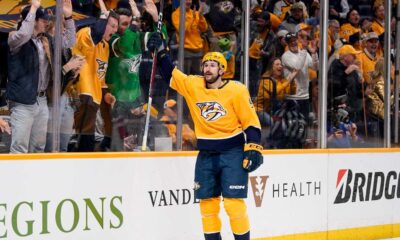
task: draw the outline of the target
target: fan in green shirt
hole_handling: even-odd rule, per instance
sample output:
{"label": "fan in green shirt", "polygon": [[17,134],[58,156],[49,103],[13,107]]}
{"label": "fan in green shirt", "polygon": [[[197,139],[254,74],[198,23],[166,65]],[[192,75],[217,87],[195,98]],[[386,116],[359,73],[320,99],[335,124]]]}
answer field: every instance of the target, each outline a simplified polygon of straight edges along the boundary
{"label": "fan in green shirt", "polygon": [[[134,0],[129,0],[129,4],[127,1],[119,1],[116,12],[119,16],[119,21],[118,32],[112,36],[109,42],[110,46],[110,54],[106,78],[106,82],[112,94],[117,99],[112,111],[113,122],[134,118],[132,113],[134,109],[142,105],[143,101],[141,91],[139,75],[139,67],[141,62],[144,38],[147,33],[140,31],[140,13]],[[118,130],[113,126],[112,142],[111,146],[112,150],[123,150],[123,144],[122,140],[128,136],[129,132],[125,125],[121,131],[121,125]],[[158,13],[157,8],[152,0],[145,0],[143,6],[145,11],[150,14],[154,22],[154,29],[156,29],[158,18]],[[166,29],[163,25],[163,32],[166,36]]]}

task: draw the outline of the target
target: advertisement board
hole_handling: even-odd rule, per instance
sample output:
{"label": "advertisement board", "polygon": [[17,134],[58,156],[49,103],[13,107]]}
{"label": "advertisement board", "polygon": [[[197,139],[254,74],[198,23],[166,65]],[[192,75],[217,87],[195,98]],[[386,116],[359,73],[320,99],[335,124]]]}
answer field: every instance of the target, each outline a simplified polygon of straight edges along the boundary
{"label": "advertisement board", "polygon": [[[3,155],[0,161],[0,239],[58,239],[93,239],[198,240],[203,239],[198,200],[194,198],[193,183],[196,152],[186,154],[164,153],[125,153],[86,155],[53,154],[47,155]],[[362,153],[321,151],[307,152],[265,152],[263,165],[249,176],[249,188],[247,202],[251,226],[252,239],[286,239],[291,236],[297,239],[375,239],[400,237],[400,152],[371,151]],[[221,203],[221,214],[223,225],[222,235],[224,240],[233,240],[230,225]]]}
{"label": "advertisement board", "polygon": [[400,223],[400,157],[399,153],[360,153],[356,154],[333,154],[329,156],[329,162],[328,173],[330,181],[328,195],[328,221],[330,230],[361,227],[365,226],[384,225],[395,223]]}
{"label": "advertisement board", "polygon": [[256,237],[275,236],[285,235],[289,233],[303,233],[305,228],[310,232],[326,231],[327,225],[327,210],[326,206],[327,198],[327,185],[328,181],[326,173],[327,165],[327,154],[313,154],[309,155],[293,154],[287,155],[264,155],[265,161],[260,168],[250,175],[249,202],[248,201],[249,213],[252,221],[252,236]]}

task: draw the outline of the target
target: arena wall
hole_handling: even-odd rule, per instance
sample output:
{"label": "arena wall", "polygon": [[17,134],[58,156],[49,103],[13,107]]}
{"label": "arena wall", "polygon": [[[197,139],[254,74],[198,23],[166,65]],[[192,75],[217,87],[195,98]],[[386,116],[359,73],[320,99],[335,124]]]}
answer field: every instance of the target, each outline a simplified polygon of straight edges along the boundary
{"label": "arena wall", "polygon": [[[193,174],[197,152],[172,152],[168,153],[53,154],[0,155],[0,239],[55,239],[59,240],[82,239],[105,239],[182,240],[202,240],[202,230],[198,203],[193,194]],[[338,150],[264,151],[265,163],[257,170],[250,174],[247,204],[252,228],[252,239],[262,240],[273,239],[300,239],[336,240],[379,239],[400,237],[400,149],[348,149]],[[223,228],[223,240],[233,239],[226,214],[222,210]]]}

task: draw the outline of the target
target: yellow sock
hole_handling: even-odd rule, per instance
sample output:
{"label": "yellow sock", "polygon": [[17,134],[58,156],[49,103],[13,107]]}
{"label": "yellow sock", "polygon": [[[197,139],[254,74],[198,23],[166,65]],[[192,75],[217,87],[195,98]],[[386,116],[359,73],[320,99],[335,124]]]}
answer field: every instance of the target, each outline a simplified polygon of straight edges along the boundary
{"label": "yellow sock", "polygon": [[247,209],[246,204],[243,199],[231,198],[224,198],[224,207],[230,219],[230,223],[231,227],[233,233],[239,235],[247,233],[250,229],[250,225],[249,220],[247,213]]}
{"label": "yellow sock", "polygon": [[220,205],[220,197],[215,197],[217,198],[204,199],[200,200],[200,209],[202,217],[203,231],[205,233],[216,233],[221,231],[221,221],[219,217]]}

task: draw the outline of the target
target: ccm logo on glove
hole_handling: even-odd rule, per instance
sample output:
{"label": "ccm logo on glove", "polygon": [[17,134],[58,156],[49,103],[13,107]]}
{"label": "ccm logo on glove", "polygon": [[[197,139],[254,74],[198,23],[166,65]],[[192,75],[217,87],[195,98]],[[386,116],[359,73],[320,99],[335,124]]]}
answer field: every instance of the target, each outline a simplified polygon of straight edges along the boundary
{"label": "ccm logo on glove", "polygon": [[253,143],[249,143],[244,145],[244,154],[243,167],[246,171],[251,172],[255,170],[262,164],[263,164],[263,156],[261,152],[264,149],[261,145]]}

